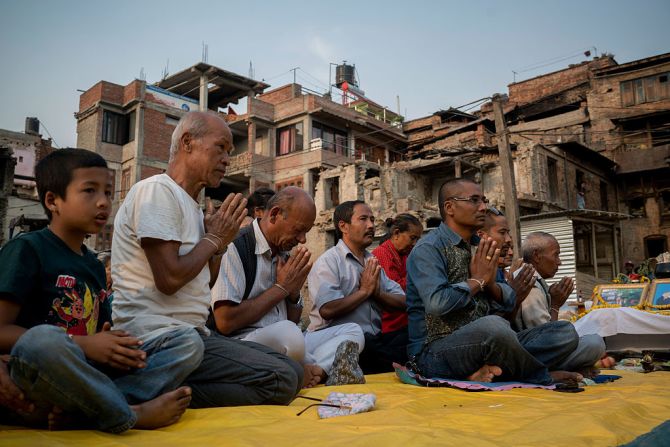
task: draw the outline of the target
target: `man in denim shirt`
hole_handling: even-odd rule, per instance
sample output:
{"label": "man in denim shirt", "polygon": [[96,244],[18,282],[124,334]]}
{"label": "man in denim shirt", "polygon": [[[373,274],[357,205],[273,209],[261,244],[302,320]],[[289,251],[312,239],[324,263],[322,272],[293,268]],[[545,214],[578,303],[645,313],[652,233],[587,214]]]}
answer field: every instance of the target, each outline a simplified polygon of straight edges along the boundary
{"label": "man in denim shirt", "polygon": [[516,295],[507,284],[495,282],[500,250],[491,238],[479,240],[474,233],[484,225],[487,199],[483,195],[479,185],[467,179],[455,179],[442,184],[439,194],[440,212],[444,223],[418,242],[408,260],[407,302],[409,318],[409,338],[408,353],[423,376],[482,381],[491,381],[495,378],[541,384],[550,384],[555,381],[582,380],[579,374],[560,371],[549,372],[552,366],[558,364],[576,348],[578,337],[574,330],[571,339],[561,339],[561,345],[547,349],[546,340],[551,338],[552,326],[515,333],[504,318],[492,314],[496,312],[506,313],[513,309]]}

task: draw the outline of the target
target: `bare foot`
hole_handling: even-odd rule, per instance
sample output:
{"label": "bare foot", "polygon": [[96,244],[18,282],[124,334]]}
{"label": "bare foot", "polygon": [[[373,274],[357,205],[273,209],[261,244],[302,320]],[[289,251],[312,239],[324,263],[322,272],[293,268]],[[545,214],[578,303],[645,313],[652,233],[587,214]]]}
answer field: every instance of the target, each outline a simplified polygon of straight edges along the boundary
{"label": "bare foot", "polygon": [[134,427],[136,429],[154,429],[170,425],[176,423],[181,417],[187,408],[191,400],[191,395],[192,391],[189,387],[183,386],[173,391],[163,394],[152,400],[131,407],[138,417]]}
{"label": "bare foot", "polygon": [[611,369],[616,363],[616,362],[613,357],[609,356],[606,355],[597,362],[596,361],[595,367],[601,369]]}
{"label": "bare foot", "polygon": [[583,376],[578,373],[566,371],[550,371],[550,375],[554,383],[577,384],[583,380]]}
{"label": "bare foot", "polygon": [[304,371],[304,377],[303,388],[310,388],[315,386],[325,381],[326,377],[326,373],[320,366],[313,364],[303,365]]}
{"label": "bare foot", "polygon": [[76,424],[76,418],[72,415],[66,413],[60,407],[54,406],[49,413],[47,418],[48,422],[48,429],[52,431],[63,430],[69,430],[75,428]]}
{"label": "bare foot", "polygon": [[600,369],[595,366],[592,367],[584,368],[585,369],[578,371],[580,372],[578,373],[587,378],[592,379],[596,377],[600,374]]}
{"label": "bare foot", "polygon": [[477,371],[471,375],[467,377],[467,381],[488,382],[492,382],[493,378],[502,374],[502,370],[500,367],[491,365],[485,365]]}

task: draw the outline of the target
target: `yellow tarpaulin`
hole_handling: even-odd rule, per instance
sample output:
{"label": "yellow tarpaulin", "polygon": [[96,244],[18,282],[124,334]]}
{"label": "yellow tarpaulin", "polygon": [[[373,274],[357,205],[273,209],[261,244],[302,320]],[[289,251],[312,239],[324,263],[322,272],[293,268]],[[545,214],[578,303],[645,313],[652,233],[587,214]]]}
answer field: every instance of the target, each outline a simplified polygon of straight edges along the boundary
{"label": "yellow tarpaulin", "polygon": [[475,446],[615,446],[632,440],[670,418],[670,373],[660,372],[645,374],[623,371],[607,371],[624,377],[616,382],[588,387],[585,392],[573,394],[534,389],[520,389],[498,392],[472,392],[443,388],[424,388],[403,384],[392,374],[367,376],[368,384],[339,387],[320,387],[302,392],[308,397],[325,398],[331,391],[376,393],[377,397],[376,409],[368,413],[320,420],[314,407],[301,416],[295,414],[313,401],[298,398],[289,407],[269,406],[239,407],[202,410],[188,410],[179,423],[161,430],[147,431],[132,430],[122,435],[112,435],[91,431],[53,432],[12,428],[0,431],[0,445],[17,447],[50,446],[74,447],[79,446],[111,447],[124,446],[160,447],[173,446],[308,446],[312,447],[361,445],[370,446],[411,446],[434,445]]}

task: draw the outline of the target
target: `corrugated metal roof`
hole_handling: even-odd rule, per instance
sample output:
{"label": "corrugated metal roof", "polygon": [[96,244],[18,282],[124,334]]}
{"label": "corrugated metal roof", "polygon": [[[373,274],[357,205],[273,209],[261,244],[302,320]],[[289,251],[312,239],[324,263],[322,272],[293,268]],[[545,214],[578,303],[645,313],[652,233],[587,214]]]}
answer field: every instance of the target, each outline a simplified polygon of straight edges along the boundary
{"label": "corrugated metal roof", "polygon": [[[553,235],[557,240],[561,250],[560,254],[561,264],[554,278],[548,279],[546,282],[550,285],[559,281],[566,276],[576,279],[576,267],[573,224],[572,219],[566,216],[549,218],[521,222],[521,233],[522,241],[530,233],[538,231],[542,231]],[[576,286],[574,292],[570,295],[569,300],[577,299]]]}

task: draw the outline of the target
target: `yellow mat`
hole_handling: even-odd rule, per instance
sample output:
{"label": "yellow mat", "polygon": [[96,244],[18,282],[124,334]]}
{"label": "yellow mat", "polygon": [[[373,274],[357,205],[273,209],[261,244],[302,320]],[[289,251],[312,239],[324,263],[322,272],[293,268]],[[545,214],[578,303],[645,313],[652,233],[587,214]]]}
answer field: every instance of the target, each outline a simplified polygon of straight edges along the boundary
{"label": "yellow mat", "polygon": [[616,382],[588,387],[585,392],[572,394],[533,389],[521,389],[499,392],[471,392],[442,388],[424,388],[401,384],[392,373],[367,377],[368,384],[340,387],[320,387],[302,392],[306,396],[324,398],[332,391],[353,392],[371,392],[377,394],[377,406],[373,412],[324,420],[319,420],[315,407],[298,417],[297,412],[313,402],[299,398],[288,407],[268,406],[242,407],[187,411],[179,423],[161,430],[149,431],[132,430],[122,435],[112,435],[91,431],[53,432],[15,428],[0,429],[0,445],[17,447],[50,446],[74,447],[79,446],[112,447],[123,446],[161,447],[172,446],[308,446],[312,447],[361,445],[370,446],[412,446],[435,445],[474,446],[615,446],[632,440],[670,418],[670,373],[660,372],[649,374],[614,371],[624,377]]}

